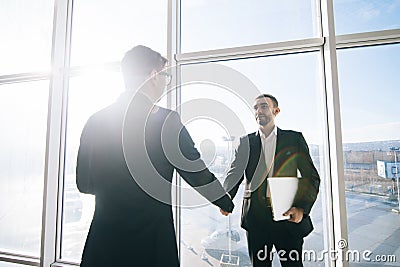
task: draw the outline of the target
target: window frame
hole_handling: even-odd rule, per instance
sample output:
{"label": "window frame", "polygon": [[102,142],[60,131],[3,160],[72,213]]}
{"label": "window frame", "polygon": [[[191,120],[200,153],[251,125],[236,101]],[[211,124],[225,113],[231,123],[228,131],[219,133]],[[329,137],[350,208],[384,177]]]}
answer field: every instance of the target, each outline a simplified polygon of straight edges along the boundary
{"label": "window frame", "polygon": [[[181,89],[179,85],[181,67],[186,64],[211,62],[232,59],[240,59],[263,56],[275,56],[314,51],[320,53],[323,82],[325,101],[325,119],[324,140],[325,160],[324,164],[328,169],[329,176],[323,178],[325,183],[325,195],[333,198],[325,199],[328,217],[324,226],[328,238],[325,242],[325,247],[337,248],[337,240],[348,238],[344,180],[344,171],[338,78],[337,59],[336,50],[342,49],[400,43],[400,29],[387,30],[340,35],[335,35],[333,7],[333,0],[315,0],[318,4],[318,15],[321,20],[321,37],[273,43],[254,45],[185,53],[181,53],[180,14],[181,9],[180,0],[168,0],[167,47],[167,57],[171,65],[176,66],[170,88],[175,88],[168,98],[168,106],[173,109],[178,106],[181,101]],[[41,72],[0,75],[0,84],[14,83],[28,81],[50,79],[50,90],[46,144],[45,177],[43,203],[41,248],[40,258],[0,251],[0,262],[7,262],[35,266],[78,266],[73,262],[65,262],[61,260],[61,247],[63,181],[66,123],[66,112],[68,80],[71,75],[79,75],[86,70],[81,67],[69,68],[73,0],[55,0],[54,12],[52,52],[52,72],[47,73]],[[176,217],[175,224],[177,235],[179,252],[181,248],[180,242],[181,234],[179,205],[176,205],[174,211]],[[349,266],[349,262],[340,262],[328,261],[326,266]],[[104,67],[115,69],[119,63],[111,62]],[[174,192],[177,204],[181,201],[180,191]],[[180,187],[180,179],[175,179],[175,183]]]}

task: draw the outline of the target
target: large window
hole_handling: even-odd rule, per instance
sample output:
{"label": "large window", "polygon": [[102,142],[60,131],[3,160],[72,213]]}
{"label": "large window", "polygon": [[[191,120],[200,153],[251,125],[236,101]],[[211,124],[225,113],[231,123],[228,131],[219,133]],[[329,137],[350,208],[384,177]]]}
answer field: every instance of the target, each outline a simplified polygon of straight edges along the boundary
{"label": "large window", "polygon": [[156,0],[139,2],[121,0],[116,2],[102,1],[74,1],[72,28],[71,63],[73,66],[90,65],[84,72],[79,72],[78,76],[69,78],[69,83],[67,103],[67,115],[64,178],[62,235],[60,258],[64,261],[79,263],[89,228],[92,220],[95,204],[94,195],[82,194],[77,190],[75,178],[76,162],[81,132],[88,118],[96,112],[113,103],[125,89],[120,71],[111,63],[121,60],[126,51],[136,45],[143,44],[166,55],[167,1]]}
{"label": "large window", "polygon": [[72,46],[71,65],[92,65],[98,63],[104,63],[121,60],[126,51],[136,45],[143,44],[166,55],[167,30],[167,7],[168,1],[160,0],[133,1],[127,0],[108,1],[104,0],[100,1],[96,0],[74,1],[72,36]]}
{"label": "large window", "polygon": [[[394,171],[395,155],[399,151],[391,151],[392,147],[400,148],[400,127],[399,106],[400,92],[398,88],[400,81],[397,73],[400,68],[400,45],[340,50],[338,54],[341,98],[344,162],[348,226],[349,234],[349,249],[362,252],[368,250],[372,252],[370,256],[371,260],[377,260],[376,256],[387,255],[394,255],[399,259],[400,218],[398,213],[397,176]],[[364,259],[360,266],[367,264]],[[355,261],[352,265],[357,265]]]}
{"label": "large window", "polygon": [[311,0],[304,0],[292,1],[288,0],[274,1],[257,0],[249,2],[237,0],[230,1],[222,0],[212,1],[181,1],[181,17],[182,52],[188,52],[231,47],[302,39],[320,36],[317,17],[317,1]]}
{"label": "large window", "polygon": [[[399,86],[400,52],[400,0],[250,0],[148,0],[144,1],[110,0],[4,0],[0,4],[0,122],[3,127],[0,134],[0,267],[37,265],[39,260],[44,267],[79,264],[88,229],[93,216],[95,201],[93,196],[78,193],[75,182],[75,169],[81,131],[89,116],[116,100],[124,88],[118,64],[126,51],[136,45],[147,45],[169,59],[173,76],[170,94],[162,99],[161,105],[177,108],[207,165],[222,183],[230,165],[238,137],[257,130],[251,106],[253,99],[258,93],[271,93],[279,99],[281,112],[276,119],[280,128],[301,131],[309,145],[311,155],[321,177],[320,193],[311,215],[316,229],[305,239],[304,249],[313,250],[319,258],[305,262],[305,266],[331,266],[366,265],[366,260],[331,261],[333,255],[320,255],[327,250],[336,249],[346,241],[350,251],[371,251],[370,260],[377,260],[375,256],[386,256],[387,264],[397,265],[400,260],[399,184],[400,154]],[[179,178],[174,180],[180,189],[174,196],[181,206],[173,207],[182,266],[218,266],[221,255],[228,250],[227,230],[228,219]],[[241,266],[250,266],[245,233],[239,226],[242,198],[241,187],[235,199],[236,209],[230,217],[232,252],[241,258]],[[338,204],[346,202],[347,214],[341,212],[345,207]],[[338,51],[333,50],[335,38]]]}
{"label": "large window", "polygon": [[336,34],[347,34],[383,30],[398,29],[400,26],[400,18],[399,14],[400,10],[400,5],[399,1],[395,0],[376,1],[370,0],[334,0],[334,5]]}
{"label": "large window", "polygon": [[51,47],[53,24],[53,18],[54,0],[42,0],[32,1],[15,0],[11,1],[2,1],[0,5],[0,34],[1,38],[0,47],[0,74],[12,74],[21,72],[46,71],[50,69],[51,57]]}
{"label": "large window", "polygon": [[[61,260],[79,263],[91,221],[93,216],[95,202],[94,195],[80,194],[76,186],[75,177],[76,161],[80,137],[83,127],[90,116],[101,109],[113,103],[125,89],[121,73],[117,69],[113,71],[95,69],[97,64],[107,64],[121,60],[126,51],[136,45],[143,44],[166,55],[167,1],[156,0],[152,1],[136,2],[120,0],[116,2],[102,1],[74,1],[74,11],[72,23],[72,33],[71,64],[75,66],[90,65],[96,70],[81,73],[76,77],[69,79],[66,137],[64,175],[63,216],[61,247]],[[115,68],[114,64],[109,67]]]}
{"label": "large window", "polygon": [[1,151],[0,162],[0,211],[0,250],[16,253],[24,253],[34,256],[39,256],[42,212],[44,170],[44,164],[46,144],[46,129],[48,93],[48,81],[37,81],[12,84],[0,86],[0,123],[2,127],[0,142]]}
{"label": "large window", "polygon": [[[206,63],[202,70],[209,69],[210,76],[197,83],[182,86],[182,118],[187,123],[187,127],[210,170],[223,182],[232,161],[233,151],[239,137],[257,130],[252,108],[254,98],[263,93],[269,93],[277,97],[281,111],[277,118],[277,126],[283,129],[292,129],[303,133],[309,145],[312,158],[322,178],[326,175],[323,163],[323,140],[322,127],[323,123],[322,112],[321,82],[319,75],[319,58],[317,52],[292,56],[259,58],[227,61],[219,63],[226,67],[216,67],[214,63]],[[240,266],[250,266],[250,260],[248,256],[246,233],[240,226],[240,220],[244,183],[235,198],[235,209],[231,217],[231,237],[229,241],[228,218],[221,215],[218,208],[199,198],[197,193],[189,190],[183,181],[181,224],[181,261],[183,266],[206,266],[218,264],[222,254],[228,254],[230,241],[233,255],[239,256]],[[324,199],[324,185],[321,185],[321,192],[311,214],[316,229],[305,241],[305,248],[321,252],[324,248],[324,237],[326,233],[323,228],[323,220],[326,210],[322,210],[322,199]],[[184,83],[189,82],[185,76],[193,75],[198,70],[196,66],[188,65],[182,67],[182,79]],[[217,78],[213,75],[216,71],[222,79]],[[300,64],[303,69],[297,69]]]}

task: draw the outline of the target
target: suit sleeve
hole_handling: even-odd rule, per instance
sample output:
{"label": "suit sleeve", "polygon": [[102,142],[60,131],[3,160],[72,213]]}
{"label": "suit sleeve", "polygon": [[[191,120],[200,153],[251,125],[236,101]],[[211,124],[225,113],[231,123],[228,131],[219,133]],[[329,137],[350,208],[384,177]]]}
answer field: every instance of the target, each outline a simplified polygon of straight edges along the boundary
{"label": "suit sleeve", "polygon": [[294,202],[294,206],[299,207],[304,209],[304,213],[307,215],[309,214],[313,205],[316,200],[319,191],[320,177],[310,155],[309,149],[307,144],[302,134],[300,133],[298,142],[299,146],[298,164],[298,168],[301,174],[302,179],[299,179],[299,187]]}
{"label": "suit sleeve", "polygon": [[245,170],[248,161],[249,153],[249,144],[247,136],[241,138],[238,147],[235,151],[235,157],[231,165],[226,178],[224,182],[224,189],[228,192],[232,199],[234,198],[237,193],[238,189],[244,178]]}
{"label": "suit sleeve", "polygon": [[170,116],[173,117],[169,120],[173,123],[169,126],[172,131],[172,136],[178,135],[179,150],[182,156],[182,161],[188,160],[187,162],[179,164],[172,163],[177,171],[185,181],[208,200],[225,211],[231,212],[234,208],[234,204],[224,190],[222,186],[213,173],[209,171],[204,163],[201,159],[200,154],[194,145],[194,143],[189,133],[185,127],[181,122],[179,115],[174,111]]}
{"label": "suit sleeve", "polygon": [[88,122],[85,126],[82,132],[80,140],[80,144],[78,152],[77,160],[76,173],[76,181],[77,187],[81,193],[94,194],[91,171],[92,167],[92,145],[90,135],[90,127]]}

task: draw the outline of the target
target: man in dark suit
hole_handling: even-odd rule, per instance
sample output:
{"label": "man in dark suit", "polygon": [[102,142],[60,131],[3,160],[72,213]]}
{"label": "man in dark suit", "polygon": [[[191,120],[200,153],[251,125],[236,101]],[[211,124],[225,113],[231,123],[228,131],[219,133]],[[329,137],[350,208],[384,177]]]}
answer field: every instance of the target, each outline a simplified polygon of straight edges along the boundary
{"label": "man in dark suit", "polygon": [[83,129],[77,160],[76,181],[80,192],[94,194],[96,198],[95,212],[85,245],[81,263],[81,267],[122,266],[136,266],[175,267],[179,266],[178,254],[173,220],[171,190],[174,169],[192,186],[210,201],[226,212],[232,212],[233,203],[213,174],[209,172],[196,149],[190,136],[176,112],[155,105],[172,77],[165,71],[167,60],[158,53],[144,46],[136,46],[125,54],[121,64],[126,90],[116,102],[91,116]]}
{"label": "man in dark suit", "polygon": [[[267,94],[256,97],[254,105],[255,118],[259,126],[258,131],[241,138],[233,163],[224,183],[224,187],[231,197],[235,196],[244,177],[246,182],[242,209],[241,226],[247,231],[248,247],[249,253],[253,266],[271,266],[272,257],[271,251],[274,245],[281,261],[282,266],[302,266],[302,251],[303,239],[314,229],[309,215],[319,190],[320,178],[310,156],[307,144],[302,134],[298,132],[276,128],[274,119],[279,112],[278,102],[274,96]],[[299,170],[301,175],[299,179],[298,189],[292,207],[283,215],[290,216],[290,220],[274,221],[272,212],[270,194],[266,177],[296,177]],[[228,215],[225,211],[221,210],[221,214]]]}

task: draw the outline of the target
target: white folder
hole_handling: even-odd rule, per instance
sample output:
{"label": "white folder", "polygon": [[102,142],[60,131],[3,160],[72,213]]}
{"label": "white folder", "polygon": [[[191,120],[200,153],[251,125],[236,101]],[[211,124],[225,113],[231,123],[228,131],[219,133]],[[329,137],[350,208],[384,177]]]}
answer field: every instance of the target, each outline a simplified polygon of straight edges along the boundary
{"label": "white folder", "polygon": [[274,221],[286,220],[290,218],[290,216],[283,216],[283,214],[291,208],[298,188],[298,177],[269,177],[267,180],[270,193],[273,216]]}

